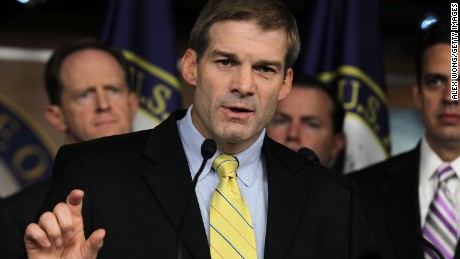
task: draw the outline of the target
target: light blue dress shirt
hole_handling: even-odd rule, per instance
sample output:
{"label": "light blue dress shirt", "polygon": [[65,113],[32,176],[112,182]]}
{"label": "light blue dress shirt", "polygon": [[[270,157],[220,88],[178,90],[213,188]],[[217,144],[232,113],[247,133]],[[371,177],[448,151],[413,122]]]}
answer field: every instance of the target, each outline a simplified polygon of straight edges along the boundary
{"label": "light blue dress shirt", "polygon": [[[268,185],[265,162],[261,151],[265,134],[265,128],[256,141],[252,145],[242,152],[235,155],[239,161],[239,167],[237,171],[237,181],[242,194],[249,207],[254,227],[258,258],[264,258],[264,250],[266,229],[268,198]],[[192,123],[191,112],[193,105],[188,110],[185,117],[177,122],[180,136],[188,162],[192,179],[198,171],[203,159],[201,155],[201,145],[205,139],[198,131]],[[211,197],[220,180],[218,175],[212,168],[212,162],[222,152],[219,149],[210,160],[208,160],[198,180],[196,188],[196,193],[207,237],[209,243],[209,218]]]}

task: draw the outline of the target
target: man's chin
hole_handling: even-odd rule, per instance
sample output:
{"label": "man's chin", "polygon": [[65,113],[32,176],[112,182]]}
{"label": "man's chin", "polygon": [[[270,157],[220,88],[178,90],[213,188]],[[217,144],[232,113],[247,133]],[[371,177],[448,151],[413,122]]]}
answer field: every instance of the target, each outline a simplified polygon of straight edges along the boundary
{"label": "man's chin", "polygon": [[251,139],[255,139],[253,135],[249,134],[251,132],[244,130],[239,130],[235,129],[231,131],[222,132],[224,133],[218,135],[221,135],[217,137],[221,138],[220,139],[228,143],[236,144],[243,143],[250,141]]}
{"label": "man's chin", "polygon": [[121,131],[117,129],[109,129],[107,130],[101,130],[91,135],[89,139],[92,139],[106,137],[116,135],[123,134],[122,131]]}
{"label": "man's chin", "polygon": [[293,151],[296,152],[301,148],[301,146],[294,144],[286,144],[287,147]]}

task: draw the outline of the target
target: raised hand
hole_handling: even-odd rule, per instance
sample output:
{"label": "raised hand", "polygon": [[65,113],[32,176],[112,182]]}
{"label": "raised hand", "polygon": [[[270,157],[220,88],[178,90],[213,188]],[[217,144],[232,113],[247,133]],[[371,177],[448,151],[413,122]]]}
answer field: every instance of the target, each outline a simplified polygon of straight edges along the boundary
{"label": "raised hand", "polygon": [[99,229],[93,232],[89,238],[85,241],[82,213],[82,209],[84,192],[80,190],[73,190],[67,197],[66,203],[61,203],[57,204],[52,212],[46,212],[41,215],[38,224],[34,223],[29,224],[26,230],[24,240],[29,259],[54,258],[84,258],[86,259],[95,258],[103,244],[103,239],[105,235],[105,230]]}

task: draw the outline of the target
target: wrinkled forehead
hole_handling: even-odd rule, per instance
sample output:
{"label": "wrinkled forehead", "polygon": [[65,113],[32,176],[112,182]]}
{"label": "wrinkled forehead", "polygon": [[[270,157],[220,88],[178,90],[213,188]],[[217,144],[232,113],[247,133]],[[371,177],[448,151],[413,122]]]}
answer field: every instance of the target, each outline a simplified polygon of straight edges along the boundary
{"label": "wrinkled forehead", "polygon": [[327,94],[323,90],[315,88],[303,87],[299,87],[298,85],[291,88],[291,91],[286,98],[280,101],[278,106],[278,110],[280,110],[288,108],[292,111],[301,114],[327,114],[327,117],[332,119],[333,102]]}
{"label": "wrinkled forehead", "polygon": [[[220,50],[227,51],[234,49],[239,46],[244,45],[245,47],[235,54],[246,51],[256,53],[263,55],[268,59],[272,59],[276,58],[282,60],[284,65],[284,59],[287,52],[287,38],[285,30],[280,28],[270,29],[265,29],[258,25],[255,20],[245,20],[241,21],[237,20],[225,20],[214,23],[210,28],[209,33],[209,42],[207,52],[214,51],[216,48]],[[265,55],[272,55],[269,57]]]}

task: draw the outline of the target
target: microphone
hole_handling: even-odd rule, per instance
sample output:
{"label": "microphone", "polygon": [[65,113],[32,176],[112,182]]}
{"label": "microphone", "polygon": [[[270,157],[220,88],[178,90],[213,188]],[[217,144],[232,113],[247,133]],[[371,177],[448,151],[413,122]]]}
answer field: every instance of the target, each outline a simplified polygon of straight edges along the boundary
{"label": "microphone", "polygon": [[198,179],[202,172],[206,163],[215,153],[217,149],[216,142],[212,139],[205,139],[201,146],[201,154],[203,158],[201,165],[198,171],[195,175],[193,179],[192,191],[189,195],[186,208],[183,215],[182,220],[179,225],[177,229],[177,239],[176,243],[177,253],[177,258],[180,259],[182,258],[181,236],[183,228],[184,223],[191,205],[191,201],[193,197],[197,183]]}
{"label": "microphone", "polygon": [[[332,180],[348,191],[359,200],[361,201],[382,213],[386,217],[390,219],[393,218],[398,218],[396,217],[391,217],[391,215],[384,210],[378,206],[374,204],[371,200],[363,196],[360,192],[349,185],[347,185],[331,177]],[[297,154],[306,165],[310,165],[314,167],[321,166],[321,165],[317,156],[310,148],[303,147],[298,150]],[[415,236],[423,245],[431,250],[440,258],[444,258],[438,249],[431,243],[424,238],[424,237],[417,234],[411,229],[408,227],[406,230],[411,234]]]}
{"label": "microphone", "polygon": [[201,154],[203,158],[202,164],[201,165],[193,180],[193,190],[195,189],[197,182],[198,179],[202,172],[207,161],[208,160],[214,155],[217,149],[217,147],[216,142],[212,139],[205,139],[201,147]]}
{"label": "microphone", "polygon": [[310,149],[306,147],[303,147],[299,149],[297,153],[298,155],[302,160],[308,164],[312,165],[313,167],[320,166],[321,166],[321,164],[315,152]]}

